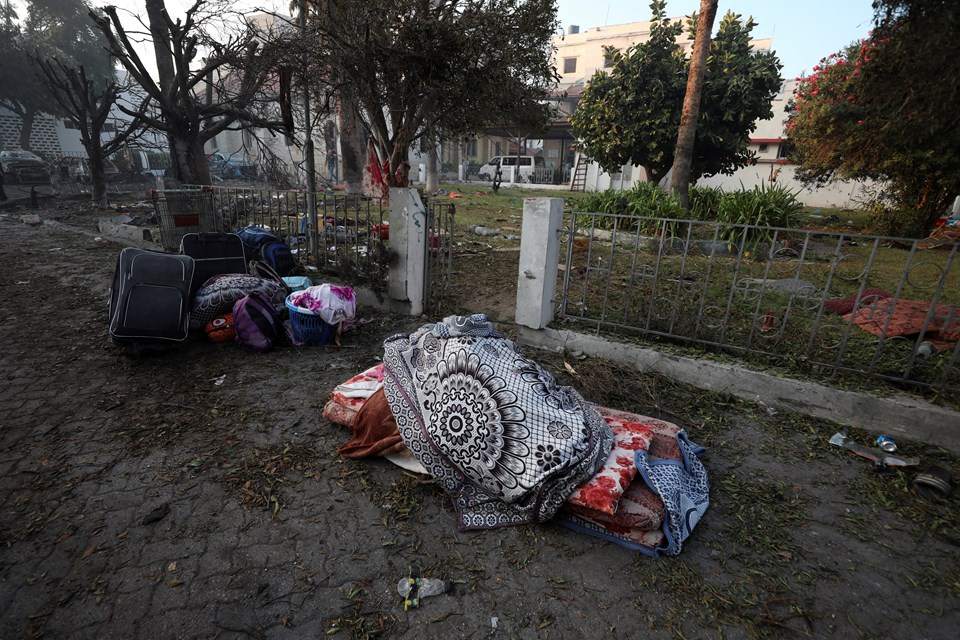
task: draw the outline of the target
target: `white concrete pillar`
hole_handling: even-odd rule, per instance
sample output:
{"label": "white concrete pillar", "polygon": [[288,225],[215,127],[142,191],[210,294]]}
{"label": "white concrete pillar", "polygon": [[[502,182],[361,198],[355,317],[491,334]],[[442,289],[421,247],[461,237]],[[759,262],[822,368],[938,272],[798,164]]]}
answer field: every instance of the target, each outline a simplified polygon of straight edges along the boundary
{"label": "white concrete pillar", "polygon": [[563,216],[563,198],[527,198],[524,200],[516,311],[515,319],[518,324],[535,329],[545,328],[553,318],[553,300],[556,293],[560,239]]}
{"label": "white concrete pillar", "polygon": [[390,188],[390,209],[389,216],[391,249],[397,253],[398,258],[395,264],[391,265],[388,278],[388,292],[391,298],[410,302],[410,315],[419,315],[423,313],[425,302],[426,244],[427,213],[416,189]]}

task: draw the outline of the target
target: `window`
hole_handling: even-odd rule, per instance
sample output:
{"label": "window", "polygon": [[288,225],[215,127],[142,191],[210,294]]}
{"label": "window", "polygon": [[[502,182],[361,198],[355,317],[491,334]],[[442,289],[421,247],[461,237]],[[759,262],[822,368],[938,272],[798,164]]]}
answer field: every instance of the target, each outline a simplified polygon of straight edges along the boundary
{"label": "window", "polygon": [[778,145],[777,158],[780,159],[789,159],[791,154],[792,150],[790,143],[785,141]]}
{"label": "window", "polygon": [[762,143],[761,145],[760,143],[758,150],[761,154],[767,152],[768,148],[768,144],[764,143]]}
{"label": "window", "polygon": [[577,58],[564,58],[563,71],[564,74],[573,73],[577,72]]}
{"label": "window", "polygon": [[477,156],[477,138],[471,138],[466,141],[465,148],[465,155],[473,157]]}

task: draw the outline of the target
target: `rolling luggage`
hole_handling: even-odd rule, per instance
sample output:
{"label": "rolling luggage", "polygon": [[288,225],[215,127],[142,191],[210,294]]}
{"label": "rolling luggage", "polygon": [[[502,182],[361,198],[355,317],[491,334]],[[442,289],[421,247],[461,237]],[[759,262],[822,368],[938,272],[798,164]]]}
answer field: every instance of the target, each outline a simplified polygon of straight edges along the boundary
{"label": "rolling luggage", "polygon": [[127,347],[130,352],[140,352],[181,342],[187,338],[190,306],[189,290],[194,271],[194,260],[189,256],[169,254],[135,248],[125,248],[119,253],[111,292],[109,312],[109,334],[116,344]]}
{"label": "rolling luggage", "polygon": [[184,234],[181,242],[180,253],[194,258],[194,274],[189,294],[192,299],[196,293],[211,276],[227,273],[247,273],[247,265],[243,243],[240,237],[234,233],[210,232]]}

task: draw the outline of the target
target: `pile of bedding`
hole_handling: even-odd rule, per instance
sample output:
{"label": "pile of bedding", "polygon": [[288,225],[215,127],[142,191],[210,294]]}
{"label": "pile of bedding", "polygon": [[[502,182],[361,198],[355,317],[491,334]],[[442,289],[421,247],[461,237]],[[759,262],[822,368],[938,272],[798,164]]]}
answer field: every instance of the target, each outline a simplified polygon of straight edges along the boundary
{"label": "pile of bedding", "polygon": [[440,323],[426,325],[411,335],[394,336],[385,342],[384,362],[337,386],[323,412],[328,420],[349,427],[354,435],[339,451],[347,457],[385,456],[402,466],[432,475],[452,496],[461,531],[551,521],[651,554],[676,554],[709,504],[707,474],[697,457],[703,450],[691,443],[680,428],[667,422],[591,405],[572,388],[558,385],[549,373],[521,354],[512,342],[495,333],[485,316],[451,317]]}

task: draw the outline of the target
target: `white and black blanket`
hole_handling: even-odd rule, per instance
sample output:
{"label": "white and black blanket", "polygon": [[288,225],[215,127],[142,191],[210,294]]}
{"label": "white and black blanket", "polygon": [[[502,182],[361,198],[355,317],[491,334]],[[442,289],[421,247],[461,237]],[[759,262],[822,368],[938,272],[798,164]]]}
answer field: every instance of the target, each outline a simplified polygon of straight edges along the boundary
{"label": "white and black blanket", "polygon": [[554,516],[574,489],[591,478],[608,457],[613,433],[597,412],[571,387],[558,386],[552,376],[535,362],[523,356],[512,342],[497,334],[483,314],[466,317],[452,316],[439,323],[425,325],[411,335],[397,335],[385,341],[384,390],[404,442],[429,473],[453,494],[461,530],[482,529],[547,521]]}

